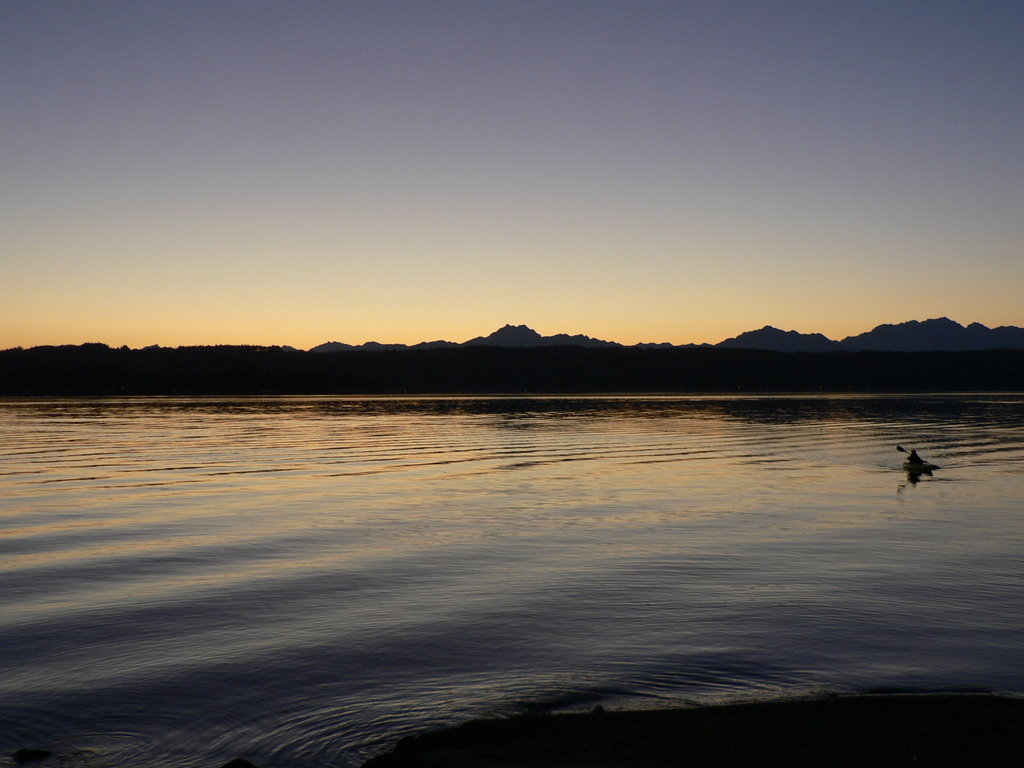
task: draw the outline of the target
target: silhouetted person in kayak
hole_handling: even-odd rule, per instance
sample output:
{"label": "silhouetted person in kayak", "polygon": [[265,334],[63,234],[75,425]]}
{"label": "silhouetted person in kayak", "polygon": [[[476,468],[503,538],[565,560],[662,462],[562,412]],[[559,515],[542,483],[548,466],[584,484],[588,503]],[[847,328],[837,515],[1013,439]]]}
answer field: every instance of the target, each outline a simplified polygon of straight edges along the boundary
{"label": "silhouetted person in kayak", "polygon": [[906,454],[906,464],[929,464],[919,456],[915,448],[913,451],[908,451],[901,445],[897,445],[895,449],[902,454]]}
{"label": "silhouetted person in kayak", "polygon": [[919,456],[917,450],[908,451],[901,445],[897,445],[895,449],[902,454],[906,454],[906,460],[903,464],[904,468],[908,465],[915,467],[922,467],[924,471],[929,472],[934,469],[939,469],[936,465],[927,462]]}

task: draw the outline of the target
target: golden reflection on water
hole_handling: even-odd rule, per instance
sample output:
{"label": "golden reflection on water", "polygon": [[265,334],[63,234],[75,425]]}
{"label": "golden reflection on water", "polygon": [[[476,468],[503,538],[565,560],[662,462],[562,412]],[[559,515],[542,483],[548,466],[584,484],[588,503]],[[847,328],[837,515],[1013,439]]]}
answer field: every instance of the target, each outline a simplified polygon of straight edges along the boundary
{"label": "golden reflection on water", "polygon": [[[1019,552],[1024,545],[1024,398],[1018,397],[333,398],[154,399],[0,401],[0,647],[9,663],[0,673],[0,711],[81,712],[86,699],[108,729],[135,727],[146,744],[161,744],[169,716],[197,743],[254,728],[264,737],[298,746],[326,739],[310,723],[328,722],[360,744],[439,719],[508,711],[516,700],[636,698],[648,703],[879,684],[975,684],[1024,691],[1021,672]],[[895,444],[914,445],[944,469],[914,486],[908,485]]]}

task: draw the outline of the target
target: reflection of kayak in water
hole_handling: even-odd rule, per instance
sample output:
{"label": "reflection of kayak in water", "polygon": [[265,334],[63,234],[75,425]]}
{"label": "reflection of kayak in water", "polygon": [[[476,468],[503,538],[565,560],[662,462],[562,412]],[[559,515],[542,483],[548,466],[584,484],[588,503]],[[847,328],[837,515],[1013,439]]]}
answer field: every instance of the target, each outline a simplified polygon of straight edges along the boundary
{"label": "reflection of kayak in water", "polygon": [[909,451],[898,445],[896,447],[898,451],[908,454],[908,459],[902,464],[902,468],[906,471],[912,473],[930,473],[934,470],[940,469],[940,466],[925,461],[917,454],[916,449]]}

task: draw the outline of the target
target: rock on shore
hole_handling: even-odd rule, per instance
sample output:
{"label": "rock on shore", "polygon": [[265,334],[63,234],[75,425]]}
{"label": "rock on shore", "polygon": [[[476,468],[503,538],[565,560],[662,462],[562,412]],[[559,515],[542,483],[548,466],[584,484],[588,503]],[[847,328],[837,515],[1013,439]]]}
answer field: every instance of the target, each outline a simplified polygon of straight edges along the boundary
{"label": "rock on shore", "polygon": [[1024,753],[1024,700],[984,694],[869,695],[668,710],[609,712],[573,715],[521,716],[506,719],[473,721],[458,727],[403,739],[392,751],[369,760],[364,768],[466,768],[482,766],[497,768],[642,768],[657,766],[705,766],[717,768],[831,768],[916,766],[992,768],[1016,764]]}

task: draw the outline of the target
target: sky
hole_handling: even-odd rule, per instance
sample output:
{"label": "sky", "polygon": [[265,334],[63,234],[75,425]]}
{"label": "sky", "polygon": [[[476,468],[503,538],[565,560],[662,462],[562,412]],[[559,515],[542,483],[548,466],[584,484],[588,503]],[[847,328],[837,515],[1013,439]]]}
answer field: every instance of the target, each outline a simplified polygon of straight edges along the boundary
{"label": "sky", "polygon": [[885,323],[946,316],[965,324],[1024,325],[1024,10],[1019,0],[901,0],[453,1],[1,0],[0,28],[0,347],[92,342],[115,345],[278,344],[307,348],[326,341],[406,343],[440,339],[460,342],[507,324],[527,324],[542,334],[575,333],[621,342],[712,343],[766,325],[839,339]]}

